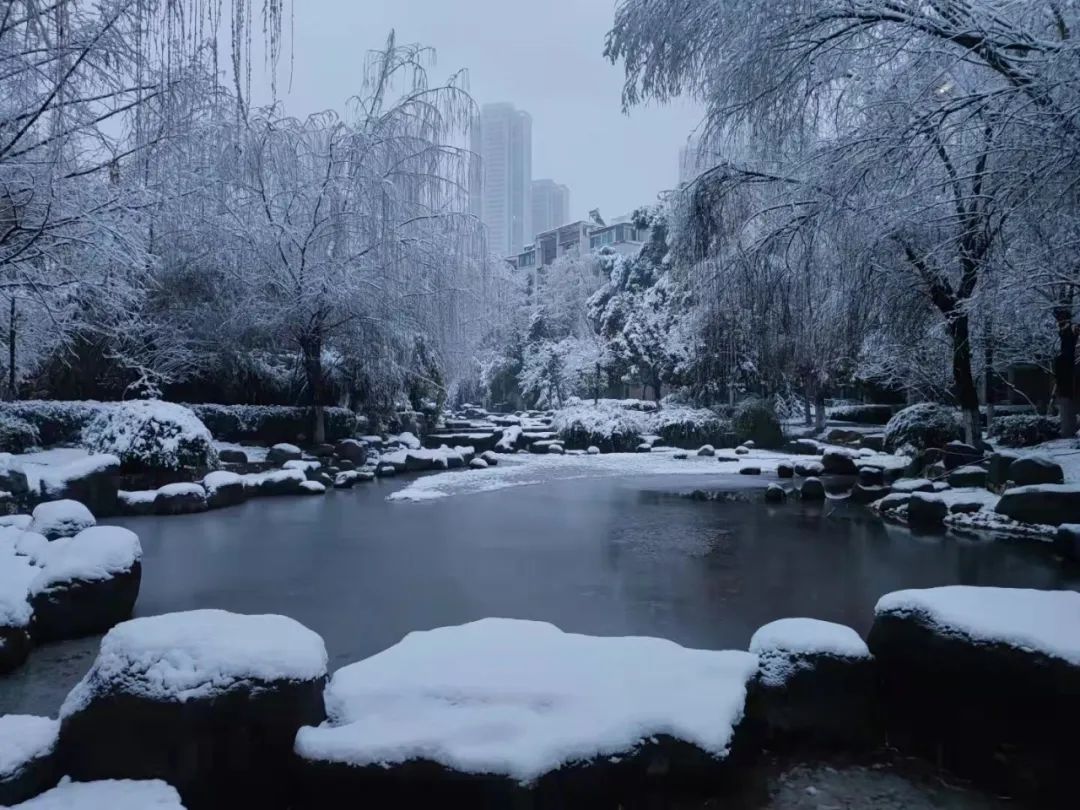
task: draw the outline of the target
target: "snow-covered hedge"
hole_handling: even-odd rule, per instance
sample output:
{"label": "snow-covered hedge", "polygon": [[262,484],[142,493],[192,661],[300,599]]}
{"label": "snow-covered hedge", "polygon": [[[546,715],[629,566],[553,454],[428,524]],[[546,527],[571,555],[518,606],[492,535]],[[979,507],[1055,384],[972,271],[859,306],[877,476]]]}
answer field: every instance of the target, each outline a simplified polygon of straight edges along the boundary
{"label": "snow-covered hedge", "polygon": [[873,425],[886,425],[894,414],[894,406],[877,404],[863,404],[859,405],[842,406],[831,409],[830,416],[834,420]]}
{"label": "snow-covered hedge", "polygon": [[97,414],[83,430],[82,443],[94,452],[113,454],[121,460],[122,468],[128,471],[139,471],[159,469],[202,468],[216,467],[218,460],[211,433],[192,411],[184,406],[157,400],[139,400],[102,406]]}
{"label": "snow-covered hedge", "polygon": [[8,413],[0,412],[0,452],[21,453],[40,444],[40,435],[35,426],[23,418]]}
{"label": "snow-covered hedge", "polygon": [[608,452],[632,452],[640,444],[642,435],[659,435],[669,444],[695,448],[707,443],[718,444],[730,444],[732,432],[730,423],[716,415],[713,411],[678,405],[667,405],[658,409],[655,404],[634,400],[601,399],[597,402],[572,399],[568,405],[554,412],[552,427],[568,447],[583,449],[590,446],[596,446]]}
{"label": "snow-covered hedge", "polygon": [[732,422],[736,440],[741,443],[752,439],[759,448],[779,448],[783,443],[784,439],[779,420],[771,404],[762,399],[747,399],[737,404],[734,412]]}
{"label": "snow-covered hedge", "polygon": [[887,451],[894,452],[904,447],[911,447],[918,451],[933,447],[943,447],[950,441],[958,440],[963,436],[956,409],[936,403],[921,403],[901,410],[887,423],[884,433],[884,446]]}
{"label": "snow-covered hedge", "polygon": [[[209,429],[217,440],[234,442],[254,440],[269,443],[301,441],[310,437],[312,428],[311,408],[287,406],[196,404],[188,406]],[[326,440],[331,442],[354,436],[357,429],[357,415],[347,408],[324,408]]]}
{"label": "snow-covered hedge", "polygon": [[45,446],[78,441],[83,429],[102,407],[103,403],[92,401],[27,400],[0,403],[0,419],[7,417],[20,419],[32,425],[37,431],[41,445]]}
{"label": "snow-covered hedge", "polygon": [[995,417],[991,426],[990,434],[999,444],[1008,447],[1026,447],[1036,445],[1058,437],[1060,432],[1060,423],[1058,418],[1033,415],[1012,415],[1008,416]]}

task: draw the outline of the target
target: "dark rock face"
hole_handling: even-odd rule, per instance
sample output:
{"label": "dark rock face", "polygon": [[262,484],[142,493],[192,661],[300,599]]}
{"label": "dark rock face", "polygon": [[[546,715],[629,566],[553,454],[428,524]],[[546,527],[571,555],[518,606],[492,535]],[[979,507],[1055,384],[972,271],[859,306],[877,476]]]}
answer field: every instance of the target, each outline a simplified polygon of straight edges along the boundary
{"label": "dark rock face", "polygon": [[885,485],[885,476],[882,468],[865,466],[858,469],[858,483],[864,486],[871,487],[879,487]]}
{"label": "dark rock face", "polygon": [[863,434],[860,441],[860,446],[879,452],[883,451],[884,447],[884,434]]}
{"label": "dark rock face", "polygon": [[[0,626],[0,675],[6,674],[16,669],[26,661],[31,649],[31,642],[28,629],[24,627]],[[4,803],[2,797],[0,797],[0,804]]]}
{"label": "dark rock face", "polygon": [[958,468],[949,473],[947,477],[947,481],[950,486],[960,488],[982,488],[986,486],[988,475],[987,471],[979,467],[968,466]]}
{"label": "dark rock face", "polygon": [[821,476],[824,472],[824,466],[819,462],[797,462],[794,466],[794,473],[799,476],[807,478]]}
{"label": "dark rock face", "polygon": [[825,488],[821,480],[815,477],[808,477],[803,483],[800,489],[800,497],[804,500],[820,501],[825,499]]}
{"label": "dark rock face", "polygon": [[981,451],[970,445],[957,441],[952,441],[945,446],[943,459],[946,471],[951,471],[960,467],[973,465],[982,460],[983,455]]}
{"label": "dark rock face", "polygon": [[311,450],[311,454],[317,458],[325,459],[333,457],[335,455],[336,449],[334,445],[325,443],[314,446]]}
{"label": "dark rock face", "polygon": [[236,449],[223,449],[219,451],[219,459],[222,463],[231,464],[248,464],[248,457],[244,451]]}
{"label": "dark rock face", "polygon": [[761,475],[761,467],[746,466],[739,469],[739,474],[743,475],[754,476]]}
{"label": "dark rock face", "polygon": [[922,528],[936,528],[941,527],[949,511],[943,499],[928,493],[913,493],[908,503],[908,520],[911,525]]}
{"label": "dark rock face", "polygon": [[67,479],[63,487],[49,490],[48,495],[51,499],[70,499],[80,501],[97,517],[107,517],[118,513],[117,493],[118,487],[112,476],[121,471],[118,463],[113,466]]}
{"label": "dark rock face", "polygon": [[55,751],[30,759],[13,773],[0,777],[0,807],[9,807],[28,800],[54,787],[59,781],[62,775],[57,762]]}
{"label": "dark rock face", "polygon": [[196,513],[206,511],[208,506],[205,494],[192,491],[185,491],[172,493],[165,491],[159,491],[154,500],[154,513],[161,515],[175,515]]}
{"label": "dark rock face", "polygon": [[910,503],[911,497],[911,493],[892,493],[885,496],[881,501],[878,508],[882,512],[886,512],[904,507]]}
{"label": "dark rock face", "polygon": [[368,455],[368,449],[366,444],[354,439],[343,439],[336,445],[335,452],[338,457],[342,459],[350,462],[356,466],[363,466],[367,459]]}
{"label": "dark rock face", "polygon": [[776,484],[770,484],[765,492],[765,501],[771,503],[782,503],[786,498],[787,493],[782,487]]}
{"label": "dark rock face", "polygon": [[782,463],[777,465],[777,477],[783,479],[789,479],[794,477],[795,471],[793,465]]}
{"label": "dark rock face", "polygon": [[31,630],[32,638],[38,642],[78,638],[105,632],[116,624],[130,618],[138,595],[141,579],[141,563],[137,561],[129,570],[115,574],[108,579],[91,581],[77,580],[53,586],[48,590],[32,595],[31,599],[34,615]]}
{"label": "dark rock face", "polygon": [[1008,451],[998,451],[990,455],[989,460],[987,482],[988,486],[996,490],[1003,488],[1009,480],[1009,469],[1012,463],[1019,458],[1019,454]]}
{"label": "dark rock face", "polygon": [[238,505],[247,499],[247,491],[242,481],[218,485],[207,493],[207,504],[210,509],[215,509]]}
{"label": "dark rock face", "polygon": [[751,705],[753,719],[760,724],[770,749],[796,749],[800,751],[843,748],[873,748],[882,738],[876,694],[876,674],[873,658],[848,658],[825,653],[797,654],[775,652],[761,657],[763,670],[781,658],[791,673],[781,681],[763,677],[757,682],[758,698]]}
{"label": "dark rock face", "polygon": [[22,471],[11,469],[0,470],[0,491],[5,491],[17,496],[21,496],[26,495],[29,490],[27,477]]}
{"label": "dark rock face", "polygon": [[270,463],[279,465],[291,460],[299,460],[303,457],[299,449],[285,445],[276,445],[269,450],[267,455],[267,459]]}
{"label": "dark rock face", "polygon": [[601,757],[565,766],[546,774],[528,786],[502,775],[460,773],[433,761],[420,760],[384,767],[379,765],[359,767],[333,762],[300,759],[293,807],[302,810],[360,806],[409,810],[433,807],[433,797],[438,797],[437,807],[500,810],[507,807],[546,810],[667,807],[699,805],[704,797],[728,794],[734,790],[756,747],[754,724],[744,721],[735,730],[729,755],[718,760],[690,744],[659,734],[636,749],[614,757]]}
{"label": "dark rock face", "polygon": [[1074,561],[1080,561],[1080,525],[1072,524],[1067,524],[1058,527],[1054,542],[1054,551],[1066,559]]}
{"label": "dark rock face", "polygon": [[871,503],[887,496],[890,492],[890,488],[886,486],[879,486],[865,485],[861,483],[857,483],[853,489],[851,494],[852,500],[858,503],[866,504]]}
{"label": "dark rock face", "polygon": [[1075,774],[1080,755],[1080,739],[1075,732],[1080,725],[1080,667],[1038,652],[1002,644],[977,642],[961,635],[941,633],[918,614],[878,614],[868,639],[878,665],[880,692],[890,743],[906,752],[919,754],[992,790],[1028,800],[1040,808],[1075,808]]}
{"label": "dark rock face", "polygon": [[1060,484],[1064,483],[1063,471],[1060,465],[1048,459],[1028,456],[1014,460],[1008,467],[1008,480],[1012,482],[1014,486],[1025,486],[1039,484]]}
{"label": "dark rock face", "polygon": [[1065,485],[1046,484],[1007,489],[996,506],[996,511],[1014,520],[1027,523],[1051,525],[1059,525],[1067,523],[1080,523],[1080,488]]}
{"label": "dark rock face", "polygon": [[158,700],[119,691],[96,694],[84,708],[62,719],[57,753],[64,772],[78,780],[113,779],[162,779],[177,788],[189,810],[212,808],[288,808],[293,739],[300,726],[318,724],[325,718],[323,699],[324,678],[308,681],[246,682],[222,694],[179,702]]}
{"label": "dark rock face", "polygon": [[853,458],[844,453],[836,451],[829,451],[824,454],[822,458],[822,464],[824,468],[824,473],[832,475],[839,475],[854,476],[858,474],[858,469]]}

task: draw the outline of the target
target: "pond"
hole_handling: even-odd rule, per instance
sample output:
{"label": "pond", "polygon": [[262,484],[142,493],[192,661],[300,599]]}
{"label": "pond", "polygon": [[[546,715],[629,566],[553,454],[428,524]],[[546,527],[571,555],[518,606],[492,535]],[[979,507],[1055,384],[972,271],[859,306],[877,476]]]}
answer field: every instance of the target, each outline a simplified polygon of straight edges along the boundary
{"label": "pond", "polygon": [[[282,613],[300,621],[324,636],[334,669],[387,648],[408,632],[494,616],[546,620],[567,630],[591,634],[662,636],[692,648],[745,648],[754,629],[776,618],[799,615],[846,623],[866,635],[878,597],[891,590],[959,583],[1044,588],[1080,588],[1080,571],[1065,568],[1037,543],[920,535],[884,523],[865,509],[844,503],[763,505],[760,490],[765,481],[736,475],[643,476],[562,480],[416,503],[385,500],[408,481],[380,481],[320,498],[258,499],[239,507],[189,516],[119,520],[139,534],[145,554],[137,616],[211,606],[244,613]],[[97,638],[39,647],[22,669],[0,681],[0,712],[55,714],[67,691],[89,666],[97,648]],[[731,500],[700,503],[680,496],[699,487],[736,492]]]}

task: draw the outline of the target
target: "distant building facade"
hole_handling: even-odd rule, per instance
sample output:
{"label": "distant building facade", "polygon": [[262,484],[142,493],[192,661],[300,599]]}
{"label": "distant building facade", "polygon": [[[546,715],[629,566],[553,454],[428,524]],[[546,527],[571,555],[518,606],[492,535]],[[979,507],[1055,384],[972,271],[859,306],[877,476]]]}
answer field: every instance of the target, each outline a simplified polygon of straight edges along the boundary
{"label": "distant building facade", "polygon": [[490,251],[505,256],[517,254],[531,240],[534,231],[532,223],[533,204],[532,195],[532,120],[529,114],[509,103],[483,104],[480,115],[473,123],[471,137],[471,150],[479,159],[470,174],[470,209],[487,227]]}
{"label": "distant building facade", "polygon": [[529,237],[552,230],[570,222],[570,192],[569,188],[550,179],[541,179],[532,181],[531,197],[533,234]]}
{"label": "distant building facade", "polygon": [[609,224],[600,224],[596,221],[576,221],[538,234],[534,242],[510,260],[513,265],[520,269],[533,269],[551,265],[559,258],[566,255],[582,255],[608,247],[624,255],[635,255],[649,238],[649,229],[639,229],[625,216]]}

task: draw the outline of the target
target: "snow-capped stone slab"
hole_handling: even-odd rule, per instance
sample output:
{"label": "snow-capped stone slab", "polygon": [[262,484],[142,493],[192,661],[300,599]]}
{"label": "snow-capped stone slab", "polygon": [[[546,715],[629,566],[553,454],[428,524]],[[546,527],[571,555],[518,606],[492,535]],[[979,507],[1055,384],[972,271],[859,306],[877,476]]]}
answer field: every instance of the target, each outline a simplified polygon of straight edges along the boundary
{"label": "snow-capped stone slab", "polygon": [[51,540],[61,537],[73,537],[84,529],[96,525],[96,520],[88,508],[80,502],[69,499],[43,502],[35,507],[32,514],[32,521],[29,528]]}
{"label": "snow-capped stone slab", "polygon": [[206,491],[200,484],[188,482],[180,482],[166,485],[159,488],[156,493],[154,503],[154,513],[164,515],[190,514],[204,511],[208,508]]}
{"label": "snow-capped stone slab", "polygon": [[44,567],[30,585],[30,598],[34,614],[33,631],[35,637],[44,640],[75,638],[104,631],[130,616],[138,595],[141,578],[141,547],[137,536],[129,530],[112,526],[96,526],[84,530],[74,537],[53,541],[44,552]]}
{"label": "snow-capped stone slab", "polygon": [[30,798],[55,785],[58,778],[54,756],[59,730],[59,722],[51,718],[28,715],[12,715],[0,715],[0,806],[9,806]]}
{"label": "snow-capped stone slab", "polygon": [[1080,667],[1080,592],[962,586],[947,586],[938,588],[907,590],[887,594],[878,601],[874,612],[878,616],[888,615],[917,620],[937,633],[977,642],[1001,644],[1029,652],[1036,651]]}
{"label": "snow-capped stone slab", "polygon": [[756,708],[773,744],[850,745],[870,744],[879,736],[875,707],[875,677],[872,658],[866,644],[854,630],[846,626],[810,618],[787,618],[772,622],[759,629],[752,637],[749,650],[759,656],[758,680],[761,688]]}
{"label": "snow-capped stone slab", "polygon": [[202,485],[206,493],[207,505],[212,509],[235,505],[243,502],[247,497],[247,491],[243,476],[233,472],[225,471],[216,471],[210,473],[203,478]]}
{"label": "snow-capped stone slab", "polygon": [[384,768],[414,760],[432,762],[457,772],[500,776],[527,784],[570,764],[628,755],[657,735],[672,737],[720,760],[728,755],[744,711],[748,684],[757,669],[757,658],[745,652],[692,650],[658,638],[603,638],[566,633],[547,623],[505,619],[487,619],[460,626],[411,633],[391,649],[337,671],[327,690],[328,725],[302,729],[296,739],[296,752],[308,762]]}
{"label": "snow-capped stone slab", "polygon": [[1080,592],[950,586],[888,593],[878,601],[868,644],[877,662],[881,698],[887,720],[890,741],[902,749],[934,753],[945,766],[992,789],[1021,797],[1040,807],[1071,806],[1075,801],[1075,763],[1080,760],[1080,739],[1075,731],[1080,725]]}
{"label": "snow-capped stone slab", "polygon": [[295,470],[276,470],[271,472],[248,474],[243,477],[245,486],[251,494],[262,496],[296,495],[305,494],[302,485],[308,479],[303,471]]}
{"label": "snow-capped stone slab", "polygon": [[997,512],[1019,522],[1041,525],[1057,525],[1080,522],[1080,485],[1072,484],[1037,484],[1006,489],[996,507]]}
{"label": "snow-capped stone slab", "polygon": [[321,637],[290,618],[274,615],[241,615],[218,610],[200,610],[135,619],[116,626],[104,636],[95,663],[61,706],[60,758],[75,779],[160,777],[175,786],[190,807],[282,807],[294,738],[299,727],[322,722],[327,656]]}
{"label": "snow-capped stone slab", "polygon": [[30,800],[16,806],[16,810],[185,810],[178,793],[173,787],[160,780],[105,780],[89,782],[74,782],[66,780],[58,786]]}

